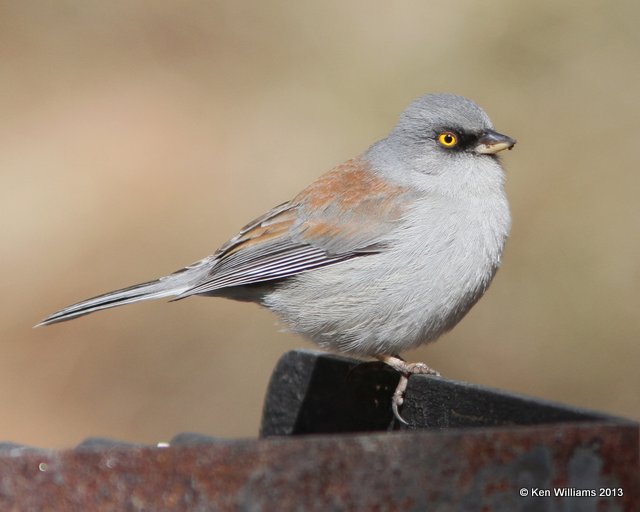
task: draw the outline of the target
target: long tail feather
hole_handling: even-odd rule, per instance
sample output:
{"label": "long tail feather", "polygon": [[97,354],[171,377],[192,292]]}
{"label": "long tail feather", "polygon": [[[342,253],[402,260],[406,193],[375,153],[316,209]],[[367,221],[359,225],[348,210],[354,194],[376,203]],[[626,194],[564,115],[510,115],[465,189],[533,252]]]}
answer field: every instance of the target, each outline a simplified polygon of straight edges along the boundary
{"label": "long tail feather", "polygon": [[182,280],[172,279],[175,275],[135,285],[91,298],[67,307],[51,315],[40,322],[35,327],[47,325],[73,319],[93,312],[136,302],[175,296],[185,291],[189,286]]}

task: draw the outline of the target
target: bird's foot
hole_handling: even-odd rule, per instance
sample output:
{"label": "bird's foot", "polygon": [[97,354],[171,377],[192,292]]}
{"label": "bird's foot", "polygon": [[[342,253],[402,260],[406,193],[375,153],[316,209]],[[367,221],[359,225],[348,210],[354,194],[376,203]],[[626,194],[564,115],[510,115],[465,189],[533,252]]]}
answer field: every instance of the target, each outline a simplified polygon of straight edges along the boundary
{"label": "bird's foot", "polygon": [[392,397],[392,410],[395,417],[398,421],[408,426],[408,424],[399,413],[399,409],[404,402],[405,393],[408,383],[409,377],[414,374],[418,374],[440,376],[440,373],[421,362],[411,363],[406,362],[398,356],[391,356],[385,355],[383,356],[377,356],[377,359],[390,366],[401,375],[400,379]]}

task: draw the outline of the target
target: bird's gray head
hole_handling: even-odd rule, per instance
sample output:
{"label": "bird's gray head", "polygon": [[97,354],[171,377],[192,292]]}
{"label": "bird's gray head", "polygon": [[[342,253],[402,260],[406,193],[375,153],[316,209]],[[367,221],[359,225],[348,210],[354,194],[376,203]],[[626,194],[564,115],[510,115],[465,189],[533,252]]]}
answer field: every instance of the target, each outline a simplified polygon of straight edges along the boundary
{"label": "bird's gray head", "polygon": [[448,130],[467,133],[480,133],[487,130],[492,130],[493,126],[488,116],[477,104],[466,98],[451,94],[429,94],[416,99],[403,112],[397,125],[394,129],[394,133],[412,140],[420,141],[426,138],[435,138],[440,131]]}
{"label": "bird's gray head", "polygon": [[398,162],[403,168],[412,170],[420,174],[435,176],[447,174],[459,175],[474,168],[497,167],[496,153],[505,149],[511,149],[516,141],[509,137],[496,132],[489,117],[477,104],[466,98],[451,94],[429,94],[414,100],[401,115],[399,121],[388,137],[370,148],[366,156],[374,163],[386,168],[391,165],[398,169]]}

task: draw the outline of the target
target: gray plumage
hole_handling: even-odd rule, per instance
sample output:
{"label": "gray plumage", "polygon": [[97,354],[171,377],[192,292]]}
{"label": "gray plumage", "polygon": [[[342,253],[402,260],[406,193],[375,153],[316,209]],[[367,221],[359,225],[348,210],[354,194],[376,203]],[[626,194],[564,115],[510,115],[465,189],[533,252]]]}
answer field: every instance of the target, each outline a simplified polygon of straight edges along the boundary
{"label": "gray plumage", "polygon": [[[497,270],[510,226],[509,210],[503,187],[504,174],[495,152],[512,147],[515,141],[495,132],[488,117],[474,102],[458,96],[442,94],[419,97],[405,110],[393,131],[357,158],[337,167],[292,199],[250,223],[216,253],[169,276],[90,299],[68,307],[44,319],[40,325],[64,321],[99,310],[149,299],[169,297],[179,299],[193,295],[219,296],[257,302],[277,313],[289,328],[328,349],[363,355],[395,354],[435,339],[456,324],[483,294]],[[452,133],[457,143],[447,148],[439,138],[442,133]]]}

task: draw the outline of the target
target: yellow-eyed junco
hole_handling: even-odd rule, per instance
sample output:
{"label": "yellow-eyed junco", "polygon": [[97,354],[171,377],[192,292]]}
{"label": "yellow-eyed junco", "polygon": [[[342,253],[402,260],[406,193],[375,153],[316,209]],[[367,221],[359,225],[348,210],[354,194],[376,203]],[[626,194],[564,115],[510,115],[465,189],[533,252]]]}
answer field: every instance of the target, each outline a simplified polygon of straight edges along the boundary
{"label": "yellow-eyed junco", "polygon": [[397,354],[435,339],[455,325],[484,293],[496,272],[510,228],[510,214],[503,186],[504,174],[496,153],[513,147],[515,140],[494,131],[488,115],[471,100],[447,93],[422,96],[410,104],[391,133],[358,156],[323,175],[295,197],[248,224],[214,254],[165,277],[95,297],[60,310],[42,321],[39,326],[72,319],[92,312],[144,300],[171,297],[178,300],[192,295],[216,296],[256,302],[277,313],[290,329],[333,351],[378,358],[400,372],[401,378],[392,401],[395,416],[403,421],[398,412],[411,373],[437,373],[422,363],[406,363]]}

